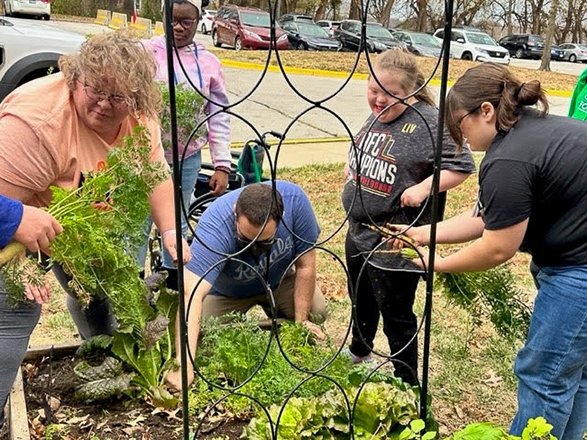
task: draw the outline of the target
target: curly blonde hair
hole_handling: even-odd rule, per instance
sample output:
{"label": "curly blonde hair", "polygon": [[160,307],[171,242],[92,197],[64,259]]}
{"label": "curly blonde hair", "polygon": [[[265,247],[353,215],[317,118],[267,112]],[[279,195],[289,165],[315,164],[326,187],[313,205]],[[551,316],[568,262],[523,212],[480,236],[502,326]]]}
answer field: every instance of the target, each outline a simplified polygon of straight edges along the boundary
{"label": "curly blonde hair", "polygon": [[69,89],[73,91],[80,76],[84,76],[86,82],[96,89],[125,97],[132,115],[158,118],[161,107],[161,93],[154,80],[156,69],[154,61],[151,55],[140,43],[139,39],[129,31],[118,31],[94,36],[85,41],[77,53],[62,56],[59,61],[59,67],[65,78]]}

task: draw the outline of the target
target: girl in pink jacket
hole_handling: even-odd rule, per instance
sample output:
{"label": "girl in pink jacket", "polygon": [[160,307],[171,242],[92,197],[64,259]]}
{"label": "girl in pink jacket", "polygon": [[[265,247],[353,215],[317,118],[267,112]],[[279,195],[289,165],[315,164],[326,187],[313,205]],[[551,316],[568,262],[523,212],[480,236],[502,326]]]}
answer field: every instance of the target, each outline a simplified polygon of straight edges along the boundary
{"label": "girl in pink jacket", "polygon": [[[204,46],[194,41],[197,25],[201,15],[201,0],[174,0],[172,24],[175,43],[178,51],[173,53],[175,76],[172,80],[177,85],[181,84],[185,87],[192,87],[192,83],[208,100],[206,107],[207,114],[213,114],[222,109],[219,105],[229,105],[221,63],[216,56],[206,50]],[[179,158],[183,157],[182,174],[183,202],[187,213],[190,199],[201,165],[201,149],[208,142],[215,171],[208,184],[213,194],[218,196],[225,192],[227,186],[231,163],[230,146],[230,119],[227,113],[221,112],[211,117],[207,123],[207,134],[199,139],[195,135],[188,145],[179,144]],[[144,48],[152,52],[157,67],[156,79],[168,84],[166,41],[164,36],[143,41]],[[169,272],[168,285],[176,288],[177,271],[171,258],[165,251],[163,261],[163,268]],[[187,230],[187,221],[182,215],[182,230],[185,237]],[[172,151],[167,149],[166,158],[170,164],[172,160]],[[140,254],[140,262],[144,265],[146,249]],[[170,137],[170,133],[162,133],[163,138]],[[194,118],[202,117],[195,111]]]}

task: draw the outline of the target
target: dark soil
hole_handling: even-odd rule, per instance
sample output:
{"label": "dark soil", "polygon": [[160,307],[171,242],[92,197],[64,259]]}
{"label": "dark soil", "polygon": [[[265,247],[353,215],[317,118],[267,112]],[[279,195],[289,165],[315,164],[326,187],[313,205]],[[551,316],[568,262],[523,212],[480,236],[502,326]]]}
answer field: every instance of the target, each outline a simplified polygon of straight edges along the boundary
{"label": "dark soil", "polygon": [[[23,376],[31,435],[31,439],[71,440],[76,439],[101,440],[135,439],[146,440],[182,440],[182,409],[166,410],[154,407],[142,399],[131,399],[126,396],[104,402],[85,404],[78,401],[74,398],[75,387],[81,383],[72,371],[77,361],[72,355],[61,359],[51,361],[47,358],[23,366]],[[248,421],[220,419],[214,416],[215,423],[203,424],[197,438],[210,440],[219,437],[223,439],[238,439]],[[59,407],[53,399],[53,410],[48,406],[49,396],[59,400]],[[194,417],[190,422],[194,433],[197,421]]]}

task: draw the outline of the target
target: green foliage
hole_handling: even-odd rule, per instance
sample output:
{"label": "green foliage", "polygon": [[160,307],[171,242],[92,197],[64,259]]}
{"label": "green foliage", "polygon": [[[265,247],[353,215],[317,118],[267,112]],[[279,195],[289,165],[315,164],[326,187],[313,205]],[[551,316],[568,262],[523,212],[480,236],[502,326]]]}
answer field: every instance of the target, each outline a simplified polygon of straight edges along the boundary
{"label": "green foliage", "polygon": [[83,357],[88,357],[92,353],[97,351],[102,352],[106,351],[112,344],[112,337],[108,335],[98,335],[88,339],[84,340],[80,345],[76,352],[76,356]]}
{"label": "green foliage", "polygon": [[[122,144],[110,151],[103,165],[95,172],[89,174],[79,188],[71,190],[52,187],[53,199],[48,209],[63,226],[63,232],[51,245],[52,261],[59,263],[71,278],[69,285],[82,304],[88,304],[92,297],[106,297],[118,323],[118,328],[111,341],[111,351],[117,358],[133,368],[137,374],[121,374],[120,368],[114,369],[112,363],[101,366],[99,371],[83,363],[77,367],[77,374],[87,382],[78,388],[78,395],[85,400],[106,398],[124,391],[131,380],[158,405],[167,406],[174,405],[177,401],[163,387],[163,379],[173,356],[173,328],[176,310],[177,296],[162,288],[155,292],[152,285],[148,289],[139,277],[139,269],[134,256],[144,240],[143,229],[150,211],[149,194],[168,174],[160,163],[151,163],[149,159],[151,151],[150,139],[144,127],[136,127],[132,136],[123,138]],[[110,339],[102,337],[86,344],[79,352],[86,353],[97,347],[104,349],[110,346]],[[109,373],[107,379],[101,375]]]}
{"label": "green foliage", "polygon": [[[351,417],[344,397],[338,389],[331,390],[319,397],[307,398],[291,398],[283,410],[277,430],[277,439],[296,439],[311,438],[334,439],[351,439],[350,426],[352,424],[355,439],[380,439],[397,437],[403,428],[418,418],[418,400],[415,393],[409,389],[402,390],[385,382],[376,383],[368,381],[360,391],[352,417]],[[258,417],[253,419],[245,429],[242,437],[251,440],[272,440],[271,427],[264,412]],[[360,390],[356,386],[345,390],[351,407]],[[269,411],[274,427],[281,410],[281,405],[273,405]]]}
{"label": "green foliage", "polygon": [[[215,317],[204,322],[196,358],[196,364],[204,377],[221,386],[234,388],[246,381],[258,367],[257,373],[236,391],[256,398],[265,406],[276,405],[280,406],[298,384],[310,375],[292,367],[282,353],[274,337],[267,352],[271,332],[259,330],[258,323],[253,320],[244,321],[234,314],[229,325]],[[292,322],[284,322],[278,330],[280,345],[289,360],[295,365],[313,372],[328,362],[338,351],[333,341],[318,342],[306,327]],[[370,374],[372,367],[361,365],[352,366],[349,356],[341,354],[320,373],[332,379],[345,389],[358,388]],[[202,380],[197,378],[189,396],[190,402],[190,415],[199,414],[213,402],[225,395],[225,391],[212,387]],[[301,399],[312,399],[331,391],[335,386],[333,382],[319,377],[313,377],[296,390],[293,397]],[[238,417],[245,417],[258,413],[257,408],[251,399],[231,394],[223,403],[225,409]],[[402,393],[413,395],[415,400],[419,400],[419,392],[381,369],[368,378],[370,382],[377,382],[398,390]],[[371,395],[370,387],[366,387],[360,398],[369,400]],[[364,424],[368,423],[369,415],[359,410],[356,417],[365,419]],[[366,403],[362,408],[370,406]]]}
{"label": "green foliage", "polygon": [[32,257],[16,257],[8,263],[0,267],[0,277],[3,280],[7,294],[7,301],[12,306],[16,306],[17,304],[26,300],[25,292],[26,288],[23,280],[26,280],[32,287],[40,287],[45,285],[45,272]]}
{"label": "green foliage", "polygon": [[530,308],[523,302],[520,290],[516,288],[514,276],[506,266],[501,266],[482,272],[452,273],[441,273],[436,276],[441,285],[443,292],[450,302],[459,306],[471,313],[478,324],[482,316],[488,316],[500,335],[509,338],[525,339],[528,331],[531,313]]}
{"label": "green foliage", "polygon": [[424,421],[420,419],[415,420],[411,421],[409,426],[402,431],[399,436],[399,440],[407,440],[411,439],[426,440],[431,440],[435,438],[437,433],[433,431],[424,432],[426,425]]}
{"label": "green foliage", "polygon": [[527,426],[524,430],[521,437],[511,435],[501,428],[497,427],[493,424],[488,422],[482,423],[475,423],[467,425],[464,429],[454,433],[448,440],[540,440],[557,440],[550,433],[553,427],[543,417],[539,417],[534,419],[530,419]]}
{"label": "green foliage", "polygon": [[[188,85],[180,83],[175,86],[176,111],[178,132],[178,142],[182,145],[186,144],[191,134],[201,121],[207,117],[207,101],[196,91]],[[171,140],[169,134],[171,130],[170,99],[168,86],[162,82],[159,85],[161,90],[163,101],[163,110],[161,116],[161,126],[163,135],[162,142],[164,149],[171,149]],[[207,125],[202,124],[192,138],[192,141],[207,136]]]}

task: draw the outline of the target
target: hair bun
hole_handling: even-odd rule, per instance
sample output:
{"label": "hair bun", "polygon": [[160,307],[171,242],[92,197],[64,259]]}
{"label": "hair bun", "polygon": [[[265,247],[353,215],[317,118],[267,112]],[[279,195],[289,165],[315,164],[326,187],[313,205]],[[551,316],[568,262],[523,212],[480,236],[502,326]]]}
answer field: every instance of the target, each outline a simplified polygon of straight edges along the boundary
{"label": "hair bun", "polygon": [[537,104],[542,94],[541,83],[537,80],[531,80],[533,81],[526,82],[522,82],[515,94],[515,98],[520,106],[531,106]]}

